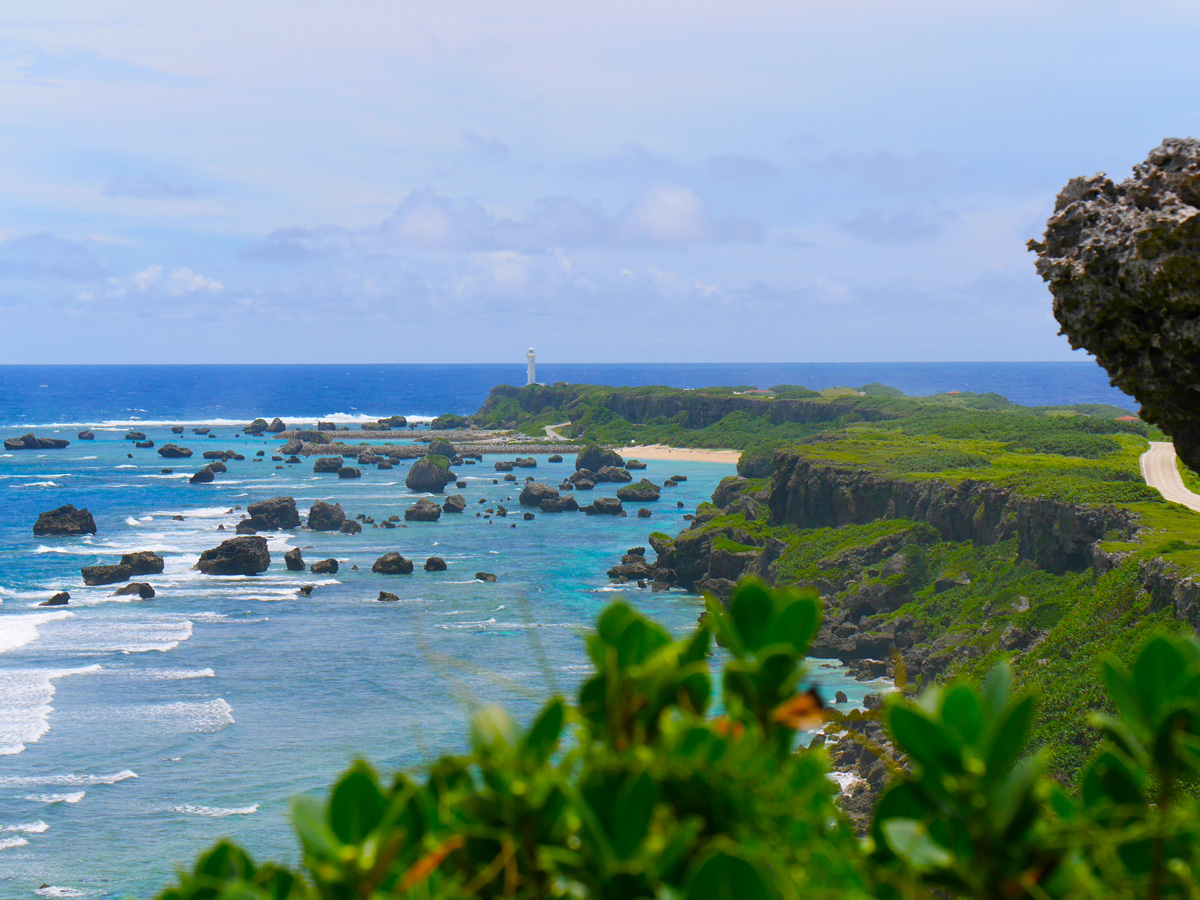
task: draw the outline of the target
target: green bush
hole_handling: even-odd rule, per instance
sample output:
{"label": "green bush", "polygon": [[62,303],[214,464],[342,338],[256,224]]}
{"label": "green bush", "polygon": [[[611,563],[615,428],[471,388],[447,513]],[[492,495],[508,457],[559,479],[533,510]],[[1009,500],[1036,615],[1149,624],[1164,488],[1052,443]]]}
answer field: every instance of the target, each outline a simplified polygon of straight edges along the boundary
{"label": "green bush", "polygon": [[[232,843],[220,842],[159,896],[161,900],[383,900],[387,898],[581,898],[679,900],[786,898],[1124,898],[1197,897],[1200,825],[1194,788],[1200,776],[1200,645],[1193,639],[1157,635],[1144,645],[1129,668],[1106,658],[1100,674],[1115,713],[1092,716],[1103,739],[1073,795],[1048,776],[1044,755],[1028,752],[1037,704],[1033,695],[1013,691],[1005,664],[993,668],[982,688],[964,678],[926,692],[915,703],[895,694],[883,713],[903,762],[878,803],[867,840],[859,842],[836,810],[823,752],[797,749],[797,732],[824,719],[818,697],[804,686],[804,656],[821,614],[813,593],[770,589],[752,580],[740,584],[727,608],[714,601],[697,631],[679,641],[622,602],[605,609],[586,645],[596,673],[584,683],[574,706],[553,697],[525,730],[497,708],[485,709],[474,718],[470,753],[435,761],[420,782],[399,774],[384,780],[365,762],[354,763],[325,800],[299,799],[291,814],[302,851],[301,869],[258,863]],[[709,666],[713,631],[725,650],[717,715]]]}

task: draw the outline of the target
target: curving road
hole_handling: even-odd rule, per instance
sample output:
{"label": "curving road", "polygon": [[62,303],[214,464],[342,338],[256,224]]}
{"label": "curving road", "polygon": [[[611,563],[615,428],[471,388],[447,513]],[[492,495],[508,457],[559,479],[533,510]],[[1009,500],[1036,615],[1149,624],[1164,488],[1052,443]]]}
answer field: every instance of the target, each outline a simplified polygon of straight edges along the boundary
{"label": "curving road", "polygon": [[1200,496],[1186,488],[1176,466],[1176,454],[1173,444],[1169,442],[1150,442],[1150,448],[1140,459],[1141,473],[1147,484],[1159,491],[1166,500],[1182,505],[1194,511],[1200,512]]}

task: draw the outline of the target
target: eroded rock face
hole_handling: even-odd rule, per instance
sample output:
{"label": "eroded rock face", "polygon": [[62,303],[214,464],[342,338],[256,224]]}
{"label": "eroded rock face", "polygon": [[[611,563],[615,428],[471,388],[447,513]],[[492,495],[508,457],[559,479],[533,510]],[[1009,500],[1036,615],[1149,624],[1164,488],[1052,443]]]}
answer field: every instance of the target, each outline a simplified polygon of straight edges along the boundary
{"label": "eroded rock face", "polygon": [[164,569],[164,560],[162,556],[152,551],[140,551],[122,555],[119,563],[130,568],[132,576],[138,576],[156,574],[161,574]]}
{"label": "eroded rock face", "polygon": [[97,530],[93,517],[87,509],[78,509],[70,503],[53,510],[41,513],[33,527],[33,532],[35,536],[56,535],[73,535],[94,534]]}
{"label": "eroded rock face", "polygon": [[130,567],[122,565],[98,565],[82,567],[81,572],[85,585],[92,586],[106,585],[128,581],[131,576]]}
{"label": "eroded rock face", "polygon": [[622,501],[643,502],[657,501],[660,496],[660,491],[657,485],[644,478],[635,484],[628,484],[618,489],[617,495]]}
{"label": "eroded rock face", "polygon": [[377,559],[371,568],[373,573],[389,575],[398,574],[411,574],[413,570],[413,562],[397,552],[389,552]]}
{"label": "eroded rock face", "polygon": [[336,531],[341,529],[346,520],[343,508],[337,503],[332,504],[318,499],[312,505],[309,512],[307,522],[308,527],[315,531]]}
{"label": "eroded rock face", "polygon": [[270,556],[266,539],[260,536],[241,536],[224,541],[217,547],[203,552],[194,568],[206,574],[215,575],[255,575],[267,570],[270,564]]}
{"label": "eroded rock face", "polygon": [[193,451],[189,448],[181,447],[173,443],[169,443],[158,448],[158,453],[165,458],[188,458],[193,455]]}
{"label": "eroded rock face", "polygon": [[312,574],[336,574],[339,569],[339,564],[336,559],[331,558],[319,561],[311,563],[310,570]]}
{"label": "eroded rock face", "polygon": [[155,589],[150,584],[143,582],[133,582],[120,588],[111,595],[114,596],[136,596],[143,600],[153,599],[156,595]]}
{"label": "eroded rock face", "polygon": [[70,442],[63,439],[39,438],[31,433],[18,438],[5,439],[3,443],[6,450],[29,450],[62,449],[68,447]]}
{"label": "eroded rock face", "polygon": [[257,531],[276,530],[288,530],[297,528],[301,525],[299,515],[294,499],[290,497],[278,497],[249,504],[247,510],[251,522]]}
{"label": "eroded rock face", "polygon": [[405,521],[432,522],[437,521],[442,513],[442,507],[427,498],[421,498],[404,512]]}
{"label": "eroded rock face", "polygon": [[456,476],[449,470],[448,458],[438,455],[428,455],[415,461],[406,476],[405,483],[410,490],[422,492],[441,493],[447,483],[455,482]]}
{"label": "eroded rock face", "polygon": [[547,484],[536,482],[527,482],[523,488],[518,498],[519,504],[523,506],[539,507],[543,500],[560,500],[559,490]]}
{"label": "eroded rock face", "polygon": [[435,439],[428,444],[427,455],[438,455],[443,456],[449,459],[457,455],[457,450],[451,443],[442,439]]}
{"label": "eroded rock face", "polygon": [[304,571],[306,567],[300,548],[293,548],[285,553],[284,558],[286,567],[288,571]]}
{"label": "eroded rock face", "polygon": [[592,472],[597,472],[607,466],[624,467],[624,460],[616,451],[604,449],[597,445],[590,445],[583,448],[576,457],[575,466],[576,470],[586,469]]}
{"label": "eroded rock face", "polygon": [[337,473],[343,467],[343,461],[341,457],[320,457],[314,461],[313,469],[314,473]]}
{"label": "eroded rock face", "polygon": [[466,505],[465,498],[461,495],[456,494],[454,495],[449,495],[444,502],[442,507],[444,512],[451,513],[460,513],[464,512]]}
{"label": "eroded rock face", "polygon": [[1141,416],[1172,434],[1179,455],[1192,469],[1200,469],[1200,317],[1200,139],[1165,140],[1119,185],[1102,174],[1072,179],[1059,194],[1043,240],[1028,243],[1038,255],[1036,266],[1054,296],[1054,314],[1073,347],[1087,349],[1108,372],[1113,384],[1135,397],[1141,405]]}

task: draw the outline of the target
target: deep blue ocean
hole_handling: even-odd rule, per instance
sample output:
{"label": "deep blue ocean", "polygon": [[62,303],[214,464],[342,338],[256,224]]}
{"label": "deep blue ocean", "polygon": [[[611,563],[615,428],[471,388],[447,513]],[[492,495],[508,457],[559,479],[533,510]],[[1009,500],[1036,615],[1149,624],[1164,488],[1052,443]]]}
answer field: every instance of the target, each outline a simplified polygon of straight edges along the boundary
{"label": "deep blue ocean", "polygon": [[[676,533],[732,465],[650,461],[647,477],[689,476],[654,506],[651,519],[539,515],[533,522],[474,515],[500,503],[517,510],[514,485],[493,483],[492,460],[458,469],[469,512],[394,530],[368,528],[358,536],[300,531],[270,535],[272,568],[259,577],[209,577],[191,570],[199,553],[226,538],[250,501],[292,495],[304,513],[316,498],[340,502],[349,514],[400,515],[417,497],[404,486],[407,463],[348,482],[313,473],[311,464],[276,468],[273,439],[238,436],[238,425],[260,415],[295,423],[474,411],[495,383],[523,383],[525,366],[244,366],[201,367],[0,367],[0,437],[29,432],[71,440],[68,449],[0,453],[0,896],[151,897],[179,865],[220,836],[234,836],[258,858],[295,859],[286,821],[288,798],[325,788],[354,756],[364,756],[383,769],[408,768],[463,747],[468,712],[479,704],[499,702],[528,717],[548,691],[571,691],[588,671],[581,634],[615,592],[604,571],[654,530]],[[1092,363],[1061,364],[540,366],[539,379],[618,384],[855,386],[879,380],[915,394],[953,390],[996,391],[1025,404],[1108,402],[1133,408]],[[79,569],[137,550],[155,550],[167,559],[163,575],[145,577],[159,592],[150,602],[111,597],[114,588],[84,588]],[[92,510],[99,532],[89,537],[34,538],[31,527],[39,512],[69,503]],[[702,607],[697,597],[633,590],[628,599],[679,633],[692,626]],[[202,450],[232,449],[246,456],[210,485],[188,484]],[[134,423],[159,445],[172,440],[194,448],[195,460],[168,461],[123,439]],[[338,558],[341,571],[332,577],[285,571],[281,554],[300,546],[307,561]],[[373,576],[371,562],[395,549],[419,564],[410,576]],[[814,678],[858,701],[873,686],[850,683],[836,670],[813,667]],[[557,483],[570,463],[551,465],[543,455],[534,474]],[[71,592],[70,606],[45,610],[36,605],[61,589]],[[420,564],[432,554],[447,559],[448,572],[425,573]],[[382,588],[400,595],[399,604],[374,601]],[[198,423],[210,423],[216,438],[191,434]],[[480,569],[497,574],[494,585],[473,580]],[[95,441],[76,439],[83,426],[95,428]],[[173,423],[190,426],[181,438],[169,433]],[[311,598],[297,596],[301,585],[314,585]]]}

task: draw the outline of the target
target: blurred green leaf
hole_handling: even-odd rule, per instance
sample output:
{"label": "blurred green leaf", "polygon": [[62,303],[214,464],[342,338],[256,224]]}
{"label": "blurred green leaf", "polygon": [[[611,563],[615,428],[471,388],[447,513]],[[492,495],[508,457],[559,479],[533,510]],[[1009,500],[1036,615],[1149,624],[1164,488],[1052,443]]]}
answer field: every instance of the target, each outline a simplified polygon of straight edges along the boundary
{"label": "blurred green leaf", "polygon": [[934,841],[923,823],[915,819],[891,818],[882,823],[881,829],[889,848],[909,865],[918,870],[922,871],[949,866],[953,860],[952,855],[943,847]]}
{"label": "blurred green leaf", "polygon": [[329,800],[329,824],[335,836],[344,844],[360,844],[379,823],[383,816],[387,803],[379,786],[374,770],[365,762],[357,760],[335,786]]}

